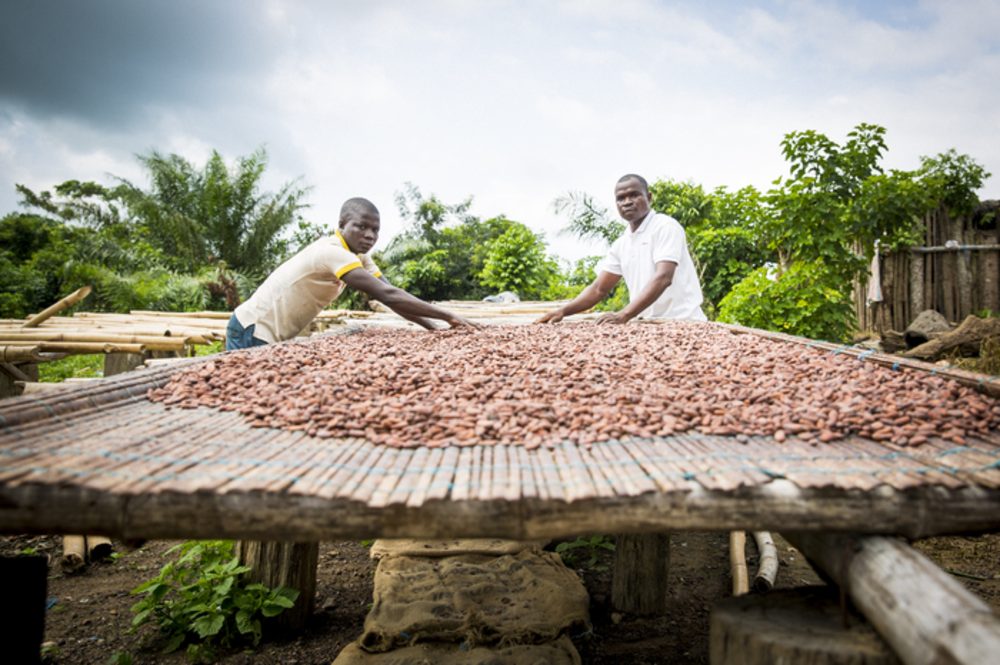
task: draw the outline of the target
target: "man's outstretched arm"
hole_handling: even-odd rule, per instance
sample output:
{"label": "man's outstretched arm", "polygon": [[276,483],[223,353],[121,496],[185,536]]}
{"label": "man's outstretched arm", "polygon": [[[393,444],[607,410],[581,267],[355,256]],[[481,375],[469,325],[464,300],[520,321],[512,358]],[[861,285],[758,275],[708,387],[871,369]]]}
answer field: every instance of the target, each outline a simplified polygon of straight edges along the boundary
{"label": "man's outstretched arm", "polygon": [[610,312],[598,318],[597,324],[616,323],[624,323],[639,315],[648,307],[653,304],[672,283],[677,263],[670,261],[660,261],[655,264],[655,274],[645,288],[640,292],[639,296],[618,312]]}
{"label": "man's outstretched arm", "polygon": [[587,310],[591,308],[606,297],[620,280],[621,276],[613,273],[601,271],[593,282],[589,285],[575,298],[565,305],[547,313],[534,322],[538,323],[555,323],[570,315]]}
{"label": "man's outstretched arm", "polygon": [[377,278],[364,269],[355,269],[343,275],[340,279],[350,286],[366,294],[371,298],[382,303],[404,318],[414,321],[428,328],[428,322],[422,322],[415,319],[437,319],[443,321],[453,328],[466,326],[476,328],[482,327],[477,324],[421,300],[403,290]]}

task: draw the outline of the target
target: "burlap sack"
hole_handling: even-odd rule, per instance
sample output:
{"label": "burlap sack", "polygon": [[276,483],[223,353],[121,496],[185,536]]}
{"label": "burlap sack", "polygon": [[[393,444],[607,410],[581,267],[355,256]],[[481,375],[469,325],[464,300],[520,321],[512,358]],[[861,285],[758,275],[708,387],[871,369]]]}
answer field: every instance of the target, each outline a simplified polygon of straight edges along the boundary
{"label": "burlap sack", "polygon": [[413,539],[377,539],[370,548],[370,557],[375,560],[390,556],[408,556],[441,557],[462,554],[486,554],[496,556],[507,554],[514,554],[526,550],[541,550],[548,541],[522,541],[499,539],[488,539],[421,540]]}
{"label": "burlap sack", "polygon": [[564,636],[552,642],[536,645],[519,645],[495,649],[485,647],[465,648],[455,644],[425,643],[378,654],[368,653],[356,643],[349,644],[334,661],[332,665],[581,665],[581,659],[570,639]]}
{"label": "burlap sack", "polygon": [[385,557],[377,565],[374,583],[374,604],[366,619],[360,644],[369,651],[380,652],[425,641],[463,643],[469,646],[531,644],[547,642],[567,632],[571,634],[589,629],[588,596],[580,578],[564,566],[558,555],[550,552],[525,550],[515,555],[491,556],[469,554],[442,558],[404,557]]}

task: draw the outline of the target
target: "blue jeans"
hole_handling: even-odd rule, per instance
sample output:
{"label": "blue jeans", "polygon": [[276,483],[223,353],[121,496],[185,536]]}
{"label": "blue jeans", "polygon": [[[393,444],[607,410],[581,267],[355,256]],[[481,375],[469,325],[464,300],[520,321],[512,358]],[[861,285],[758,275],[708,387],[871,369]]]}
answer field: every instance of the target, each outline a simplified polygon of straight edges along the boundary
{"label": "blue jeans", "polygon": [[227,327],[226,336],[226,343],[225,350],[228,351],[247,348],[264,345],[268,343],[253,336],[255,328],[255,323],[244,328],[235,315],[234,313],[230,319]]}

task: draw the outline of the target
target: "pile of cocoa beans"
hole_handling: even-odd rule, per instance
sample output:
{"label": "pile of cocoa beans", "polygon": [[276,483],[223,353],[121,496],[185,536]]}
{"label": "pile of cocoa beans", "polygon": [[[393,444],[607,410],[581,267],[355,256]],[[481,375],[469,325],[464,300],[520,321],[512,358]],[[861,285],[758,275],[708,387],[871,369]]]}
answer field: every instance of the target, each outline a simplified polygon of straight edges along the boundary
{"label": "pile of cocoa beans", "polygon": [[586,445],[614,438],[664,436],[690,431],[735,437],[772,436],[779,442],[792,435],[806,441],[829,442],[851,435],[903,445],[919,445],[934,435],[961,444],[970,436],[984,436],[1000,427],[1000,401],[930,373],[904,369],[896,371],[846,355],[731,331],[709,323],[671,322],[654,325],[599,326],[589,323],[519,326],[489,326],[482,330],[409,331],[373,330],[230,353],[174,376],[166,386],[149,391],[149,399],[185,408],[206,407],[239,411],[255,426],[302,430],[315,437],[359,438],[394,447],[509,444],[535,448],[570,441]]}

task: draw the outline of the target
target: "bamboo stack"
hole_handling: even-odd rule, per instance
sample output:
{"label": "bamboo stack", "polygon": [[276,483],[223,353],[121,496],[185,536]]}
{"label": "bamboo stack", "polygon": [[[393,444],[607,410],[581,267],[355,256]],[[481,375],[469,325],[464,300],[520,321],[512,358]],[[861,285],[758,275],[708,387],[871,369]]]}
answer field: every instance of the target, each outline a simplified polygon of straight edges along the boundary
{"label": "bamboo stack", "polygon": [[225,312],[174,313],[170,312],[134,312],[127,314],[79,312],[73,315],[60,317],[36,315],[26,320],[0,319],[0,358],[5,362],[37,362],[54,359],[70,354],[89,354],[166,352],[183,353],[196,345],[205,345],[224,339],[225,327],[230,314]]}

